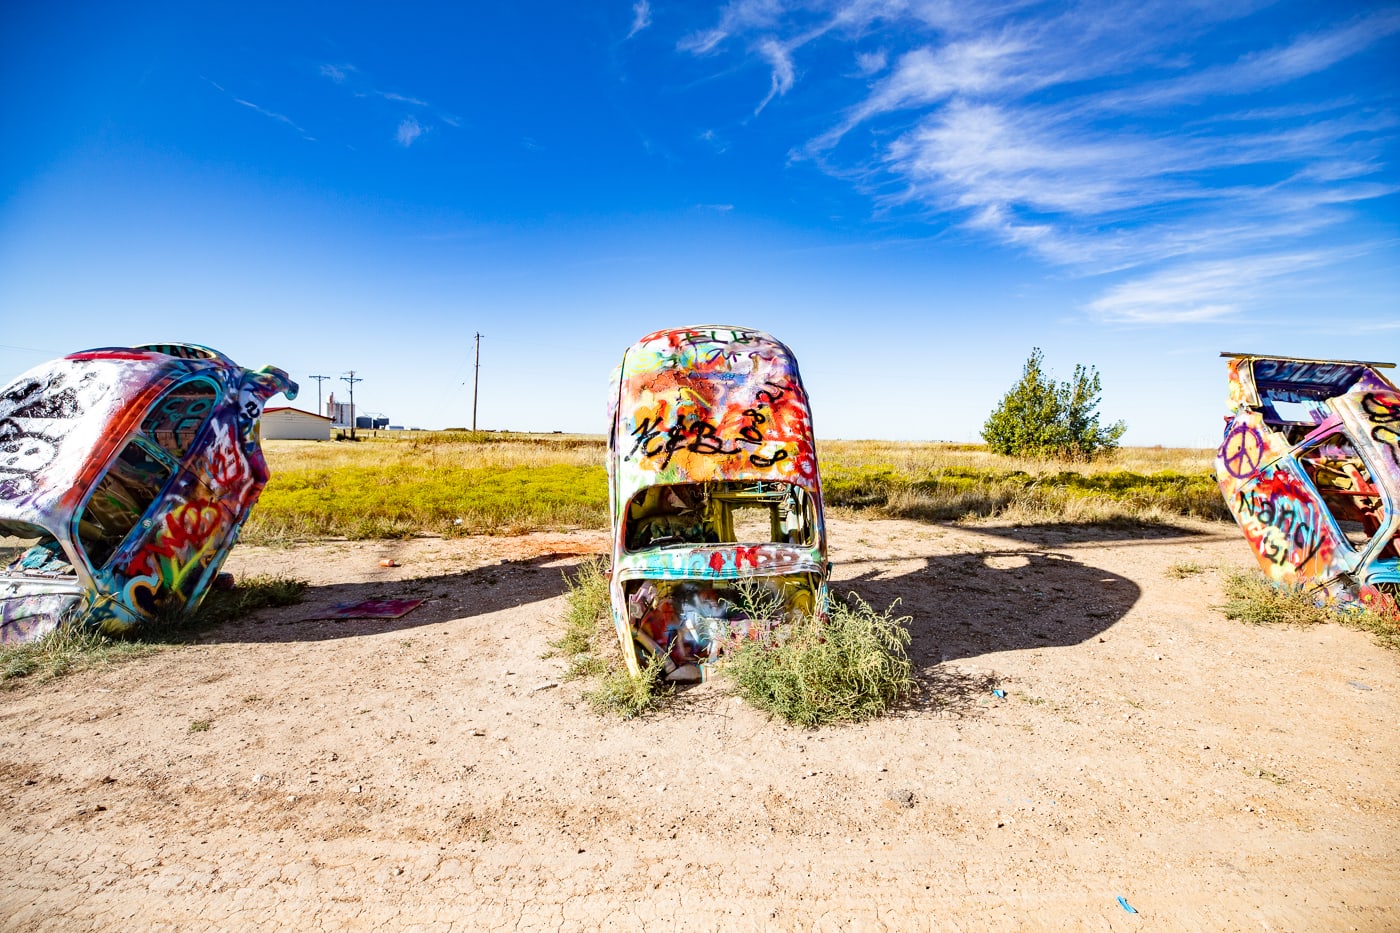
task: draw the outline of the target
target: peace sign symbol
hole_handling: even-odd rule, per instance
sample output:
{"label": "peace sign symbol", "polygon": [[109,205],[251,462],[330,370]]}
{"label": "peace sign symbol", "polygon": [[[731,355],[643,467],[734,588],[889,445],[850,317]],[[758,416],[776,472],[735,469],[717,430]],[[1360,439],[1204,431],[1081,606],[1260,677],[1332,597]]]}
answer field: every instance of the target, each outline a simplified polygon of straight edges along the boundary
{"label": "peace sign symbol", "polygon": [[1263,440],[1258,430],[1248,425],[1241,424],[1233,428],[1226,438],[1222,450],[1222,459],[1227,472],[1237,479],[1249,476],[1257,469],[1262,458],[1264,446]]}

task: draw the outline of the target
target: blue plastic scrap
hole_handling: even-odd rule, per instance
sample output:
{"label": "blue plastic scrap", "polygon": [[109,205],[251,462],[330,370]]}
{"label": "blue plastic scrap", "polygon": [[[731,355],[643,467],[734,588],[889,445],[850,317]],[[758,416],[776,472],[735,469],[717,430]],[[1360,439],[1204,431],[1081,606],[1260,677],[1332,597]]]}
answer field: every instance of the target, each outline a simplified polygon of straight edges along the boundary
{"label": "blue plastic scrap", "polygon": [[1118,896],[1117,899],[1118,904],[1127,912],[1131,914],[1136,914],[1139,912],[1129,904],[1124,896]]}
{"label": "blue plastic scrap", "polygon": [[996,697],[1001,698],[1005,698],[1005,694],[1004,690],[998,689],[993,689],[992,692]]}

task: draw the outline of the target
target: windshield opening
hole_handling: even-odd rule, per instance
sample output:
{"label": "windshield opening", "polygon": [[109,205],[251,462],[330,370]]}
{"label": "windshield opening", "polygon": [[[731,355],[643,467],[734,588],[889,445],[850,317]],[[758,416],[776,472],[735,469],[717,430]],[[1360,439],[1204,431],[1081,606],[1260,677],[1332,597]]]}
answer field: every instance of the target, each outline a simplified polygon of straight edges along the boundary
{"label": "windshield opening", "polygon": [[625,510],[625,540],[628,551],[673,545],[740,544],[752,545],[779,543],[810,547],[815,537],[814,507],[810,494],[800,486],[777,481],[692,483],[650,487],[636,494]]}
{"label": "windshield opening", "polygon": [[135,527],[171,477],[173,470],[136,442],[132,440],[122,451],[98,484],[79,516],[78,537],[94,568],[104,566]]}

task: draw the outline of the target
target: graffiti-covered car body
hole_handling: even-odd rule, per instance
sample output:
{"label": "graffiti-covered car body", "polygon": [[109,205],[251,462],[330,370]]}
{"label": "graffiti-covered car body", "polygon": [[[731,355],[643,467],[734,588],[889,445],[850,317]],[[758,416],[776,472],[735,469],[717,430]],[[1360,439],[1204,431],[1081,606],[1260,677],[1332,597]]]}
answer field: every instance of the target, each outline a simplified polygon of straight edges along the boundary
{"label": "graffiti-covered car body", "polygon": [[1216,475],[1223,494],[1261,565],[1276,586],[1313,591],[1319,600],[1395,613],[1400,576],[1400,392],[1381,372],[1394,364],[1273,357],[1228,353],[1230,412],[1216,462]]}
{"label": "graffiti-covered car body", "polygon": [[[675,681],[703,679],[728,639],[758,635],[764,628],[796,614],[814,614],[823,606],[828,566],[822,496],[808,399],[792,351],[768,334],[744,327],[704,325],[652,332],[628,349],[611,379],[609,400],[608,477],[613,540],[610,591],[613,617],[628,667],[635,676],[646,659],[665,654],[666,678]],[[745,613],[756,605],[766,606],[774,618],[750,619]]]}
{"label": "graffiti-covered car body", "polygon": [[266,399],[280,392],[294,398],[297,386],[279,369],[246,370],[213,349],[188,344],[89,349],[33,368],[0,391],[0,642],[30,641],[62,625],[79,625],[119,634],[153,617],[193,611],[207,592],[269,476],[259,442],[258,421]]}

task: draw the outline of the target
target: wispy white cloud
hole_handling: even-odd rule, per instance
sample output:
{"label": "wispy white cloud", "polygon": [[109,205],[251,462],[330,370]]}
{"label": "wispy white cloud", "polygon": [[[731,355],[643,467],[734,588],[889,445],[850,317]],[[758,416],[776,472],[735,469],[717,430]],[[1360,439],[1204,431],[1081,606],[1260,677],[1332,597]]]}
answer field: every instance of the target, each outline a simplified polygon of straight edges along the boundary
{"label": "wispy white cloud", "polygon": [[649,0],[637,0],[633,6],[633,18],[631,27],[625,38],[630,39],[650,26],[652,22],[652,14]]}
{"label": "wispy white cloud", "polygon": [[859,73],[864,76],[870,76],[886,70],[888,63],[888,53],[883,49],[872,52],[857,52],[856,57],[856,62]]}
{"label": "wispy white cloud", "polygon": [[336,64],[328,63],[320,66],[319,70],[321,75],[337,83],[344,83],[356,70],[353,65],[345,64]]}
{"label": "wispy white cloud", "polygon": [[714,27],[696,32],[682,39],[678,45],[680,50],[698,54],[710,53],[727,38],[738,32],[769,28],[775,25],[789,6],[781,0],[732,0],[721,11],[719,22]]}
{"label": "wispy white cloud", "polygon": [[425,129],[415,118],[410,116],[399,123],[396,133],[396,139],[399,144],[406,148],[410,146],[425,133]]}
{"label": "wispy white cloud", "polygon": [[426,107],[430,106],[427,102],[420,99],[392,92],[380,91],[374,92],[381,98],[394,102],[405,103],[418,107]]}
{"label": "wispy white cloud", "polygon": [[[822,77],[847,80],[850,94],[823,130],[794,141],[794,155],[862,185],[882,212],[959,228],[1022,250],[1078,276],[1133,275],[1103,292],[1086,310],[1103,321],[1196,323],[1235,315],[1291,274],[1340,261],[1338,251],[1315,246],[1322,235],[1337,235],[1361,202],[1394,195],[1400,187],[1391,164],[1399,124],[1393,110],[1393,81],[1375,80],[1356,64],[1362,55],[1375,62],[1400,32],[1400,7],[1308,11],[1308,19],[1266,9],[1273,0],[1104,0],[1095,4],[1051,5],[1025,0],[970,4],[947,0],[732,0],[711,25],[684,37],[677,48],[696,56],[739,55],[766,66],[771,80],[754,113],[786,95],[785,113],[798,113],[807,74],[829,61],[856,62],[855,72]],[[846,57],[812,53],[818,42],[850,45]],[[1233,21],[1256,17],[1241,29]]]}
{"label": "wispy white cloud", "polygon": [[758,53],[769,63],[771,70],[771,84],[769,92],[758,105],[754,112],[756,116],[777,96],[785,94],[792,88],[795,78],[794,67],[789,50],[777,41],[767,37],[757,44]]}
{"label": "wispy white cloud", "polygon": [[730,149],[730,141],[721,137],[714,129],[707,129],[697,134],[697,138],[708,145],[718,154],[722,154]]}
{"label": "wispy white cloud", "polygon": [[248,108],[265,117],[293,129],[308,141],[315,141],[315,137],[289,117],[283,114],[267,109],[254,102],[234,96],[221,85],[205,76],[205,81],[236,104]]}
{"label": "wispy white cloud", "polygon": [[1231,63],[1205,68],[1165,81],[1145,83],[1130,89],[1100,96],[1092,104],[1105,109],[1136,111],[1146,107],[1160,107],[1225,95],[1239,95],[1279,86],[1325,70],[1361,52],[1400,30],[1400,9],[1378,11],[1341,27],[1304,34],[1277,48],[1248,53]]}
{"label": "wispy white cloud", "polygon": [[1300,272],[1334,262],[1339,256],[1323,251],[1267,254],[1235,259],[1202,261],[1172,267],[1114,286],[1087,307],[1102,320],[1118,323],[1153,324],[1190,323],[1216,320],[1233,316],[1296,279]]}
{"label": "wispy white cloud", "polygon": [[[374,80],[352,64],[322,64],[320,72],[323,76],[344,87],[353,97],[369,101],[382,101],[395,106],[388,118],[396,121],[394,137],[401,146],[408,147],[423,135],[433,130],[435,126],[444,125],[456,128],[461,126],[461,118],[440,109],[427,99],[395,91],[384,90],[375,86]],[[380,119],[385,119],[382,108]],[[413,112],[405,113],[411,107]]]}

